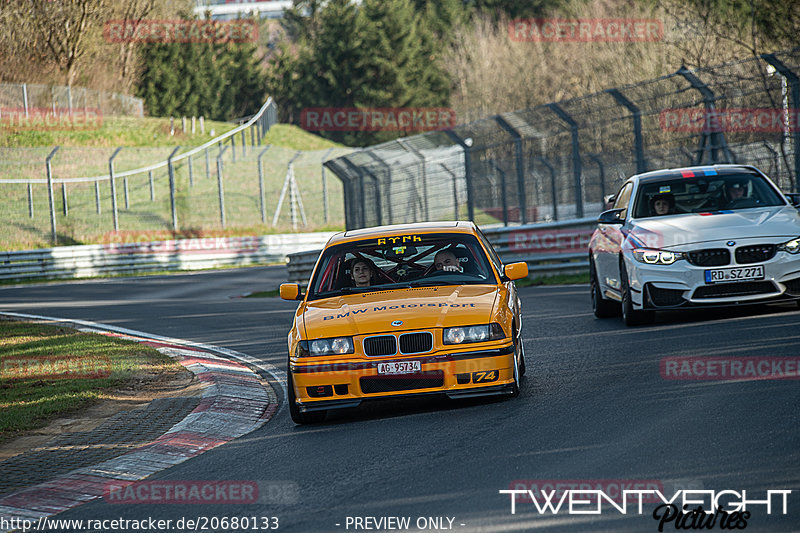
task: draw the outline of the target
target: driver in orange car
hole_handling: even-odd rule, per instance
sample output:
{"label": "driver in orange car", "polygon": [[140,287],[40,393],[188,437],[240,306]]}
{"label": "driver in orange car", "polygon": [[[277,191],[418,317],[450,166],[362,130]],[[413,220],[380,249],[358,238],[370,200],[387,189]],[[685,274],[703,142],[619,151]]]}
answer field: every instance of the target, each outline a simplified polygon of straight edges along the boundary
{"label": "driver in orange car", "polygon": [[440,250],[435,254],[434,261],[434,266],[436,271],[457,272],[462,272],[463,270],[459,263],[458,259],[452,251],[448,250]]}

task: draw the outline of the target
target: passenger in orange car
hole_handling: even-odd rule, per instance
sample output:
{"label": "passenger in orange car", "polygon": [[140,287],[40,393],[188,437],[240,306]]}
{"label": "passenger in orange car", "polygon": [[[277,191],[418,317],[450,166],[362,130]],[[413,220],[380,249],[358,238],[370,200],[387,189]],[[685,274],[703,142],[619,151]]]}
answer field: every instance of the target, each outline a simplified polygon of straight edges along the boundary
{"label": "passenger in orange car", "polygon": [[356,288],[357,287],[367,287],[371,285],[373,278],[373,273],[372,268],[366,261],[357,259],[351,264],[351,277]]}
{"label": "passenger in orange car", "polygon": [[437,271],[456,272],[462,272],[463,270],[457,258],[453,252],[449,250],[441,250],[434,256],[434,266]]}

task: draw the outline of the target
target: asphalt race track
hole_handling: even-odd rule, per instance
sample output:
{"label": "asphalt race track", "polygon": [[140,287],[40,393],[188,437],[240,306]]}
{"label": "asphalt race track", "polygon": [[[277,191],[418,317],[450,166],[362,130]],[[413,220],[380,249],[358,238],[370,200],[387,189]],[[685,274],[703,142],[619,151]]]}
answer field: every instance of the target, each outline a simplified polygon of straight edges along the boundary
{"label": "asphalt race track", "polygon": [[[625,515],[605,504],[600,515],[570,514],[566,506],[557,513],[540,514],[530,501],[518,501],[512,516],[509,496],[498,491],[524,485],[544,488],[548,482],[582,482],[603,487],[643,488],[641,482],[658,483],[668,498],[680,489],[747,490],[749,500],[764,500],[767,490],[789,489],[786,515],[776,496],[770,516],[763,505],[751,505],[746,531],[800,531],[800,389],[798,380],[669,380],[662,377],[659,361],[672,356],[800,357],[800,309],[791,305],[661,315],[656,325],[627,329],[619,319],[596,320],[590,312],[588,286],[521,288],[527,373],[519,399],[453,402],[441,399],[375,403],[330,416],[322,425],[295,427],[284,404],[273,419],[253,433],[155,475],[158,480],[247,480],[271,486],[256,504],[180,505],[120,505],[98,500],[62,514],[59,518],[155,520],[206,517],[278,517],[279,531],[320,532],[388,530],[395,522],[373,522],[364,518],[410,517],[408,531],[437,530],[504,532],[540,529],[552,531],[658,531],[658,521],[651,517],[657,503],[644,503],[642,515],[632,504]],[[177,275],[0,288],[0,310],[86,320],[231,348],[286,369],[286,336],[295,304],[274,298],[235,298],[249,291],[274,289],[286,277],[283,266]],[[232,531],[225,527],[208,524],[207,531]],[[664,525],[664,531],[677,531],[674,522]]]}

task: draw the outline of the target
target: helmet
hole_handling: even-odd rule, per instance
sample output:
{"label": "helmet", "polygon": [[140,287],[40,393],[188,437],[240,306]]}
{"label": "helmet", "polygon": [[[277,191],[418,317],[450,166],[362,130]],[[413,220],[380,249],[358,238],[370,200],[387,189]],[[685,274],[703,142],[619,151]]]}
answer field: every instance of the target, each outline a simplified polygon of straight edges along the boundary
{"label": "helmet", "polygon": [[745,189],[747,186],[747,180],[739,178],[738,179],[734,179],[726,181],[725,186],[731,189]]}

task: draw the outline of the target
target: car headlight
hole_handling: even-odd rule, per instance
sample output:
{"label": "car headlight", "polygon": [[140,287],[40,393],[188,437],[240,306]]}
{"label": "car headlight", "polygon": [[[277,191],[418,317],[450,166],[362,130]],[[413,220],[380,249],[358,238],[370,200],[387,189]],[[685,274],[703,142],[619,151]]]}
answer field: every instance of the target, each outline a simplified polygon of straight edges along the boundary
{"label": "car headlight", "polygon": [[792,254],[796,254],[800,253],[800,237],[799,237],[792,240],[781,244],[777,246],[778,250],[784,251]]}
{"label": "car headlight", "polygon": [[655,249],[638,248],[633,250],[633,255],[636,260],[642,263],[660,265],[669,265],[685,258],[684,253]]}
{"label": "car headlight", "polygon": [[339,355],[341,354],[354,353],[354,346],[352,337],[336,337],[332,338],[316,339],[308,341],[300,341],[297,346],[296,355],[301,357],[312,356]]}
{"label": "car headlight", "polygon": [[482,342],[492,340],[502,339],[506,337],[502,327],[496,323],[491,324],[468,326],[462,326],[447,328],[443,329],[443,340],[444,344],[460,344]]}

